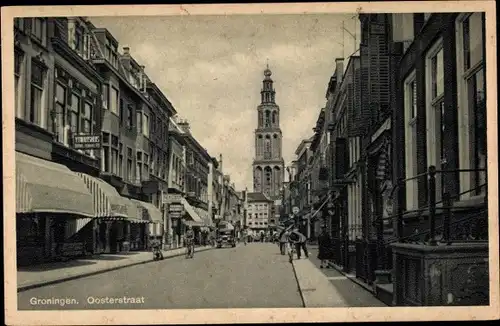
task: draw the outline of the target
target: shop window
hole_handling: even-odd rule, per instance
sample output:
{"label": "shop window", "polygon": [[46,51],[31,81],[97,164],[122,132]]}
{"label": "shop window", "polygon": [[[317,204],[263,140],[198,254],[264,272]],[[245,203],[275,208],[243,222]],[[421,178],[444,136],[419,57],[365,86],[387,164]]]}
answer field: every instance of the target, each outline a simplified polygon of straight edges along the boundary
{"label": "shop window", "polygon": [[[426,86],[427,102],[426,100],[427,150],[428,154],[427,159],[428,166],[434,165],[439,170],[446,169],[446,159],[443,144],[443,140],[446,132],[445,127],[444,112],[444,70],[442,40],[439,40],[428,52],[426,58],[426,76],[428,80]],[[444,174],[441,174],[436,177],[436,200],[440,201],[442,194],[445,190],[443,186],[443,178]]]}
{"label": "shop window", "polygon": [[458,113],[459,137],[459,163],[460,169],[472,169],[477,171],[460,174],[460,187],[462,193],[473,189],[462,197],[468,197],[472,195],[484,195],[486,191],[486,171],[479,171],[487,168],[486,115],[486,92],[485,69],[485,20],[484,13],[462,14],[457,18],[457,48]]}
{"label": "shop window", "polygon": [[[416,142],[417,138],[416,123],[417,89],[415,77],[415,71],[404,81],[404,90],[405,142],[405,178],[411,178],[417,175],[417,159]],[[414,179],[406,182],[406,208],[409,210],[417,208],[418,204],[418,180]]]}
{"label": "shop window", "polygon": [[44,128],[45,126],[45,109],[44,100],[45,90],[46,68],[40,63],[32,59],[31,66],[31,93],[30,106],[28,114],[28,121],[36,124]]}

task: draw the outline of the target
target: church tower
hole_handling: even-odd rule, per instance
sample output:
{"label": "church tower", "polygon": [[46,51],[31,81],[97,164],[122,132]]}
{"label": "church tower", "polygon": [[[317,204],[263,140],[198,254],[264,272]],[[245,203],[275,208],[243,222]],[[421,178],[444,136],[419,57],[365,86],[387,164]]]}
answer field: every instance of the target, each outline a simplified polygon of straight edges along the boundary
{"label": "church tower", "polygon": [[261,192],[273,199],[280,197],[280,192],[284,178],[284,161],[282,155],[282,133],[280,127],[280,111],[279,107],[275,102],[275,91],[271,77],[272,73],[267,64],[264,74],[263,87],[261,91],[261,103],[257,108],[258,122],[255,131],[255,155],[253,165],[254,192]]}

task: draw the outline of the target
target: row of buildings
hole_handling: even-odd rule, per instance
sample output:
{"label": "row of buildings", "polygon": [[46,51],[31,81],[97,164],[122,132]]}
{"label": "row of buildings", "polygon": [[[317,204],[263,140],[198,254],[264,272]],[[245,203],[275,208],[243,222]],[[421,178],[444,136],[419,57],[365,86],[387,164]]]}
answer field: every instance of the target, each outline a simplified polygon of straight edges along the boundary
{"label": "row of buildings", "polygon": [[487,183],[485,49],[485,13],[472,13],[360,14],[361,36],[359,55],[352,55],[346,63],[342,57],[335,60],[335,70],[326,88],[326,105],[319,112],[313,136],[303,140],[297,148],[296,159],[289,168],[290,179],[283,196],[286,216],[294,205],[300,208],[299,218],[306,222],[309,237],[314,239],[323,225],[332,238],[333,263],[347,273],[354,273],[357,280],[370,285],[375,295],[390,305],[483,305],[489,302]]}
{"label": "row of buildings", "polygon": [[128,46],[119,51],[119,43],[106,28],[97,28],[85,17],[64,17],[50,18],[15,18],[14,35],[15,66],[14,73],[15,97],[16,209],[17,258],[19,265],[48,261],[63,257],[147,249],[151,239],[161,239],[165,248],[182,246],[182,236],[186,225],[193,225],[197,234],[205,231],[220,219],[230,220],[242,225],[243,205],[241,194],[235,190],[229,176],[224,174],[222,157],[213,158],[191,133],[188,122],[177,119],[177,111],[167,97],[145,72],[145,66],[135,60]]}

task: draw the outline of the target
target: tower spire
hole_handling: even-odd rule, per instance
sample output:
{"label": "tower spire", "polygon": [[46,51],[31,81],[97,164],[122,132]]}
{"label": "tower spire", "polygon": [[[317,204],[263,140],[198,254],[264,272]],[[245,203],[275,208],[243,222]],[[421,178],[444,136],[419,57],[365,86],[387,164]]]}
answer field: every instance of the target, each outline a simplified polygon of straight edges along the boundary
{"label": "tower spire", "polygon": [[267,57],[266,62],[266,68],[269,69],[269,60]]}

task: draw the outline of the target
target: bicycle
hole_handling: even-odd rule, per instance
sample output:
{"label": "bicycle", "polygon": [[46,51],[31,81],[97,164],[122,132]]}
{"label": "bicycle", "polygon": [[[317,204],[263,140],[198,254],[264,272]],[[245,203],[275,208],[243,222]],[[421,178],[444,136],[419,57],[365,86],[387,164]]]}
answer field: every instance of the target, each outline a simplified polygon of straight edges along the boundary
{"label": "bicycle", "polygon": [[194,245],[192,241],[193,240],[189,241],[188,240],[186,247],[186,259],[193,258],[194,256]]}

